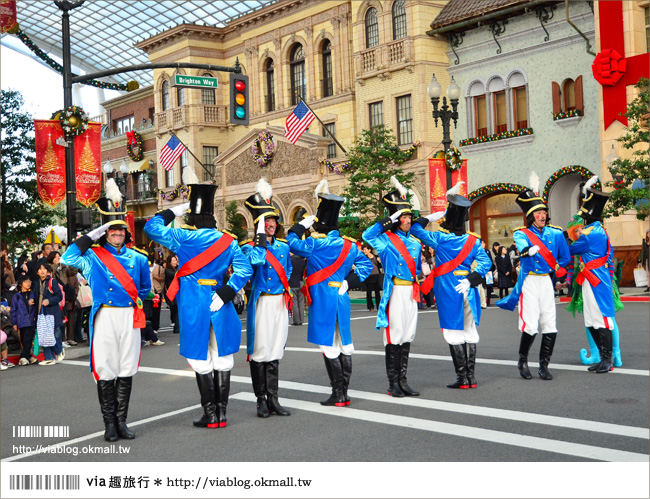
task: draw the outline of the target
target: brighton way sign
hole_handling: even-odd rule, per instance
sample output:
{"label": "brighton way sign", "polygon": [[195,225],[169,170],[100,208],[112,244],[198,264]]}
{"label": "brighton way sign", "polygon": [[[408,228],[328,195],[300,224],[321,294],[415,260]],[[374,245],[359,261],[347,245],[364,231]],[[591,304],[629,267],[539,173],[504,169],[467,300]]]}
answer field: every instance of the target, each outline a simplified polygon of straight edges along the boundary
{"label": "brighton way sign", "polygon": [[199,88],[218,88],[217,78],[213,77],[201,76],[191,76],[176,74],[172,81],[172,86],[182,87]]}

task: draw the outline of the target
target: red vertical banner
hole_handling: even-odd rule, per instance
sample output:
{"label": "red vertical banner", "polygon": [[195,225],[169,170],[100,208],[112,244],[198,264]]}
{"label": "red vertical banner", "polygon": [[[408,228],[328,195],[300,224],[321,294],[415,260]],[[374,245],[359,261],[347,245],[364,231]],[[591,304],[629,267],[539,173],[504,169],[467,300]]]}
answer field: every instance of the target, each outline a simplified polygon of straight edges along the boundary
{"label": "red vertical banner", "polygon": [[461,169],[457,171],[452,171],[452,187],[458,183],[459,181],[463,181],[465,183],[461,186],[459,194],[464,197],[468,197],[467,164],[467,160],[463,158],[461,165]]}
{"label": "red vertical banner", "polygon": [[101,123],[88,123],[88,129],[82,134],[74,137],[75,157],[75,168],[76,196],[78,201],[85,206],[88,207],[94,203],[100,197],[101,191]]}
{"label": "red vertical banner", "polygon": [[17,18],[16,1],[13,0],[9,1],[0,1],[0,25],[2,34],[9,33],[14,33],[20,28],[17,22]]}
{"label": "red vertical banner", "polygon": [[135,233],[134,216],[134,212],[132,211],[127,211],[126,215],[125,216],[125,220],[128,226],[128,229],[131,234],[131,242],[125,245],[130,248],[131,248],[135,246]]}
{"label": "red vertical banner", "polygon": [[441,159],[429,159],[430,198],[430,209],[432,213],[435,212],[444,210],[446,206],[446,193],[447,189],[446,182],[446,171],[445,158]]}
{"label": "red vertical banner", "polygon": [[65,148],[57,143],[65,140],[63,131],[58,120],[34,120],[35,128],[35,142],[37,187],[39,196],[43,202],[53,207],[65,199]]}

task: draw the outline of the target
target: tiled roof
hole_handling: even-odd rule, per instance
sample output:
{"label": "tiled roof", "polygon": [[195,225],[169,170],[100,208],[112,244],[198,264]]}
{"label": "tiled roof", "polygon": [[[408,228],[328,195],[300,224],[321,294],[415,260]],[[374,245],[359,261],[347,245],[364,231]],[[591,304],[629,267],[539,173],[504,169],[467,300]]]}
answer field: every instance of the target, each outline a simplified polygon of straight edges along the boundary
{"label": "tiled roof", "polygon": [[480,17],[480,16],[520,4],[523,5],[530,2],[530,0],[450,0],[444,8],[440,12],[431,25],[432,30],[460,22]]}

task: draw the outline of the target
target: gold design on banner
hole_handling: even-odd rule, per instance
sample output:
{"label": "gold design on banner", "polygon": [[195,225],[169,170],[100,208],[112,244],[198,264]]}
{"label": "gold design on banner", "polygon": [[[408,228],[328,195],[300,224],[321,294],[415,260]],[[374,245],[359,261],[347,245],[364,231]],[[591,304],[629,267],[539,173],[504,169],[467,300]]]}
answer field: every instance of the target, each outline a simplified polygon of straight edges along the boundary
{"label": "gold design on banner", "polygon": [[80,171],[91,173],[97,173],[96,161],[93,155],[91,150],[89,141],[86,136],[85,144],[83,150],[79,159],[78,167]]}
{"label": "gold design on banner", "polygon": [[52,138],[51,133],[48,136],[48,142],[43,161],[41,167],[40,172],[45,173],[53,171],[58,169],[59,167],[58,159],[53,147]]}

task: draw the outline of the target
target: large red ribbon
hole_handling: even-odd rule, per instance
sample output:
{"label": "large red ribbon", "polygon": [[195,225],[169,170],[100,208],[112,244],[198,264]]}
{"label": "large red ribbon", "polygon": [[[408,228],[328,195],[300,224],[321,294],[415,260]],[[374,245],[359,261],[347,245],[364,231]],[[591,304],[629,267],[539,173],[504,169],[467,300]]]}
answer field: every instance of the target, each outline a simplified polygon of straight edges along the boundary
{"label": "large red ribbon", "polygon": [[136,144],[135,131],[127,131],[126,134],[126,136],[128,140],[128,144],[130,145],[134,145]]}

